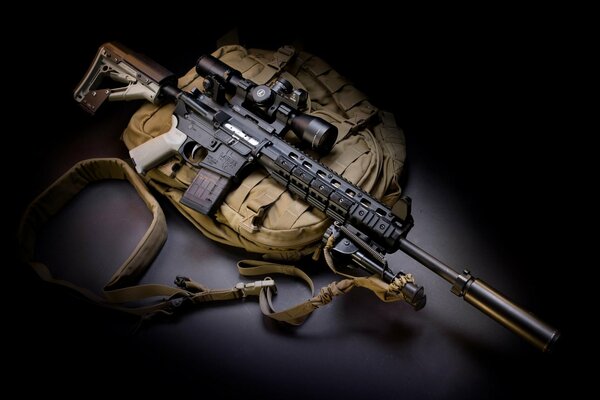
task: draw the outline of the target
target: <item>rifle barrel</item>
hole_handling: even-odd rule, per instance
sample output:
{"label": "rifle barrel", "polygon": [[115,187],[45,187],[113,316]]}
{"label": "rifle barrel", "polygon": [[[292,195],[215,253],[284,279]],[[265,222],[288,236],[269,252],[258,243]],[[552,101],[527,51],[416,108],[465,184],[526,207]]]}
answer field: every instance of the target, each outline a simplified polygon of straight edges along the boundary
{"label": "rifle barrel", "polygon": [[514,303],[495,289],[479,279],[472,277],[469,272],[465,270],[462,275],[408,240],[402,237],[399,243],[399,249],[440,276],[453,285],[452,292],[463,299],[468,303],[516,334],[520,336],[543,351],[549,351],[560,336],[559,331],[538,318],[529,312]]}

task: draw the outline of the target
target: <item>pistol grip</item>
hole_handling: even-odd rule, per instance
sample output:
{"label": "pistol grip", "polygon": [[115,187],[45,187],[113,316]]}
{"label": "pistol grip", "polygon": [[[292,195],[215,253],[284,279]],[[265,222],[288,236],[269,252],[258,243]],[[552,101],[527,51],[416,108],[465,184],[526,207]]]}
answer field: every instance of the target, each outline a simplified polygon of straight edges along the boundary
{"label": "pistol grip", "polygon": [[188,137],[185,134],[177,129],[178,120],[174,114],[172,117],[172,124],[170,130],[165,133],[145,142],[138,146],[132,149],[129,153],[135,165],[135,168],[138,173],[143,173],[154,167],[169,158],[176,154],[178,150]]}
{"label": "pistol grip", "polygon": [[224,199],[227,194],[232,182],[232,178],[221,175],[205,168],[201,168],[189,187],[180,200],[181,203],[189,207],[206,215],[213,215]]}

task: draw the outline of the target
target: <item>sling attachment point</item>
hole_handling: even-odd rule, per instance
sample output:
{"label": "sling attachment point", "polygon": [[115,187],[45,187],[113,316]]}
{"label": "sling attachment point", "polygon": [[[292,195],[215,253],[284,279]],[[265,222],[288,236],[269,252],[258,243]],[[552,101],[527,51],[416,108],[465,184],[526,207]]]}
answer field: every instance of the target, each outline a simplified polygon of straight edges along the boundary
{"label": "sling attachment point", "polygon": [[415,280],[412,274],[408,274],[404,275],[399,275],[395,277],[393,281],[389,283],[389,287],[388,291],[392,294],[401,294],[401,291],[407,283],[415,283]]}

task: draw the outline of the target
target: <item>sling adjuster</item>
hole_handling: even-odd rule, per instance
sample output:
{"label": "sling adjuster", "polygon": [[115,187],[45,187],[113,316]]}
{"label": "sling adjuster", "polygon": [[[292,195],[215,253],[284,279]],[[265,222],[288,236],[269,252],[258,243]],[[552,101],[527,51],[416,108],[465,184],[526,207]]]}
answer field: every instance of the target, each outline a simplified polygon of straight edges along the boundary
{"label": "sling adjuster", "polygon": [[274,280],[268,277],[261,281],[252,282],[248,283],[240,282],[235,285],[235,289],[242,291],[242,296],[245,297],[249,295],[259,295],[262,288],[270,288],[276,292],[276,285]]}

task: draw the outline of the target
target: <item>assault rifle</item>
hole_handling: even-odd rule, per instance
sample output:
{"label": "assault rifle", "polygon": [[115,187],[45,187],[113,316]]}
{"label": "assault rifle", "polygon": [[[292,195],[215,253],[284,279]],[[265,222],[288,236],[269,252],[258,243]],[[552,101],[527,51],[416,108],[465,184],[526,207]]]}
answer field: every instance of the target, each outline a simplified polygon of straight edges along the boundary
{"label": "assault rifle", "polygon": [[[195,89],[190,92],[179,90],[175,76],[159,64],[116,43],[108,43],[101,46],[94,61],[74,93],[75,100],[93,115],[105,101],[144,99],[155,104],[165,101],[176,102],[169,131],[131,150],[130,154],[138,172],[142,174],[178,152],[186,162],[199,168],[199,172],[181,199],[182,203],[206,215],[212,215],[245,171],[258,164],[267,170],[272,177],[291,192],[331,218],[333,222],[323,238],[333,244],[332,257],[379,276],[388,283],[407,276],[404,272],[394,273],[387,265],[385,254],[401,250],[449,282],[453,293],[542,350],[548,351],[559,335],[558,331],[518,306],[466,270],[459,273],[409,241],[406,236],[413,225],[409,199],[403,199],[391,209],[284,140],[282,136],[290,130],[315,151],[324,155],[331,150],[337,139],[337,129],[323,119],[303,113],[307,104],[307,91],[293,88],[289,81],[280,78],[272,86],[260,85],[242,77],[241,73],[210,55],[200,57],[196,66],[197,73],[204,78],[204,91]],[[424,290],[409,279],[401,279],[404,299],[417,310],[423,307],[426,301]],[[125,86],[101,86],[105,77]]]}

